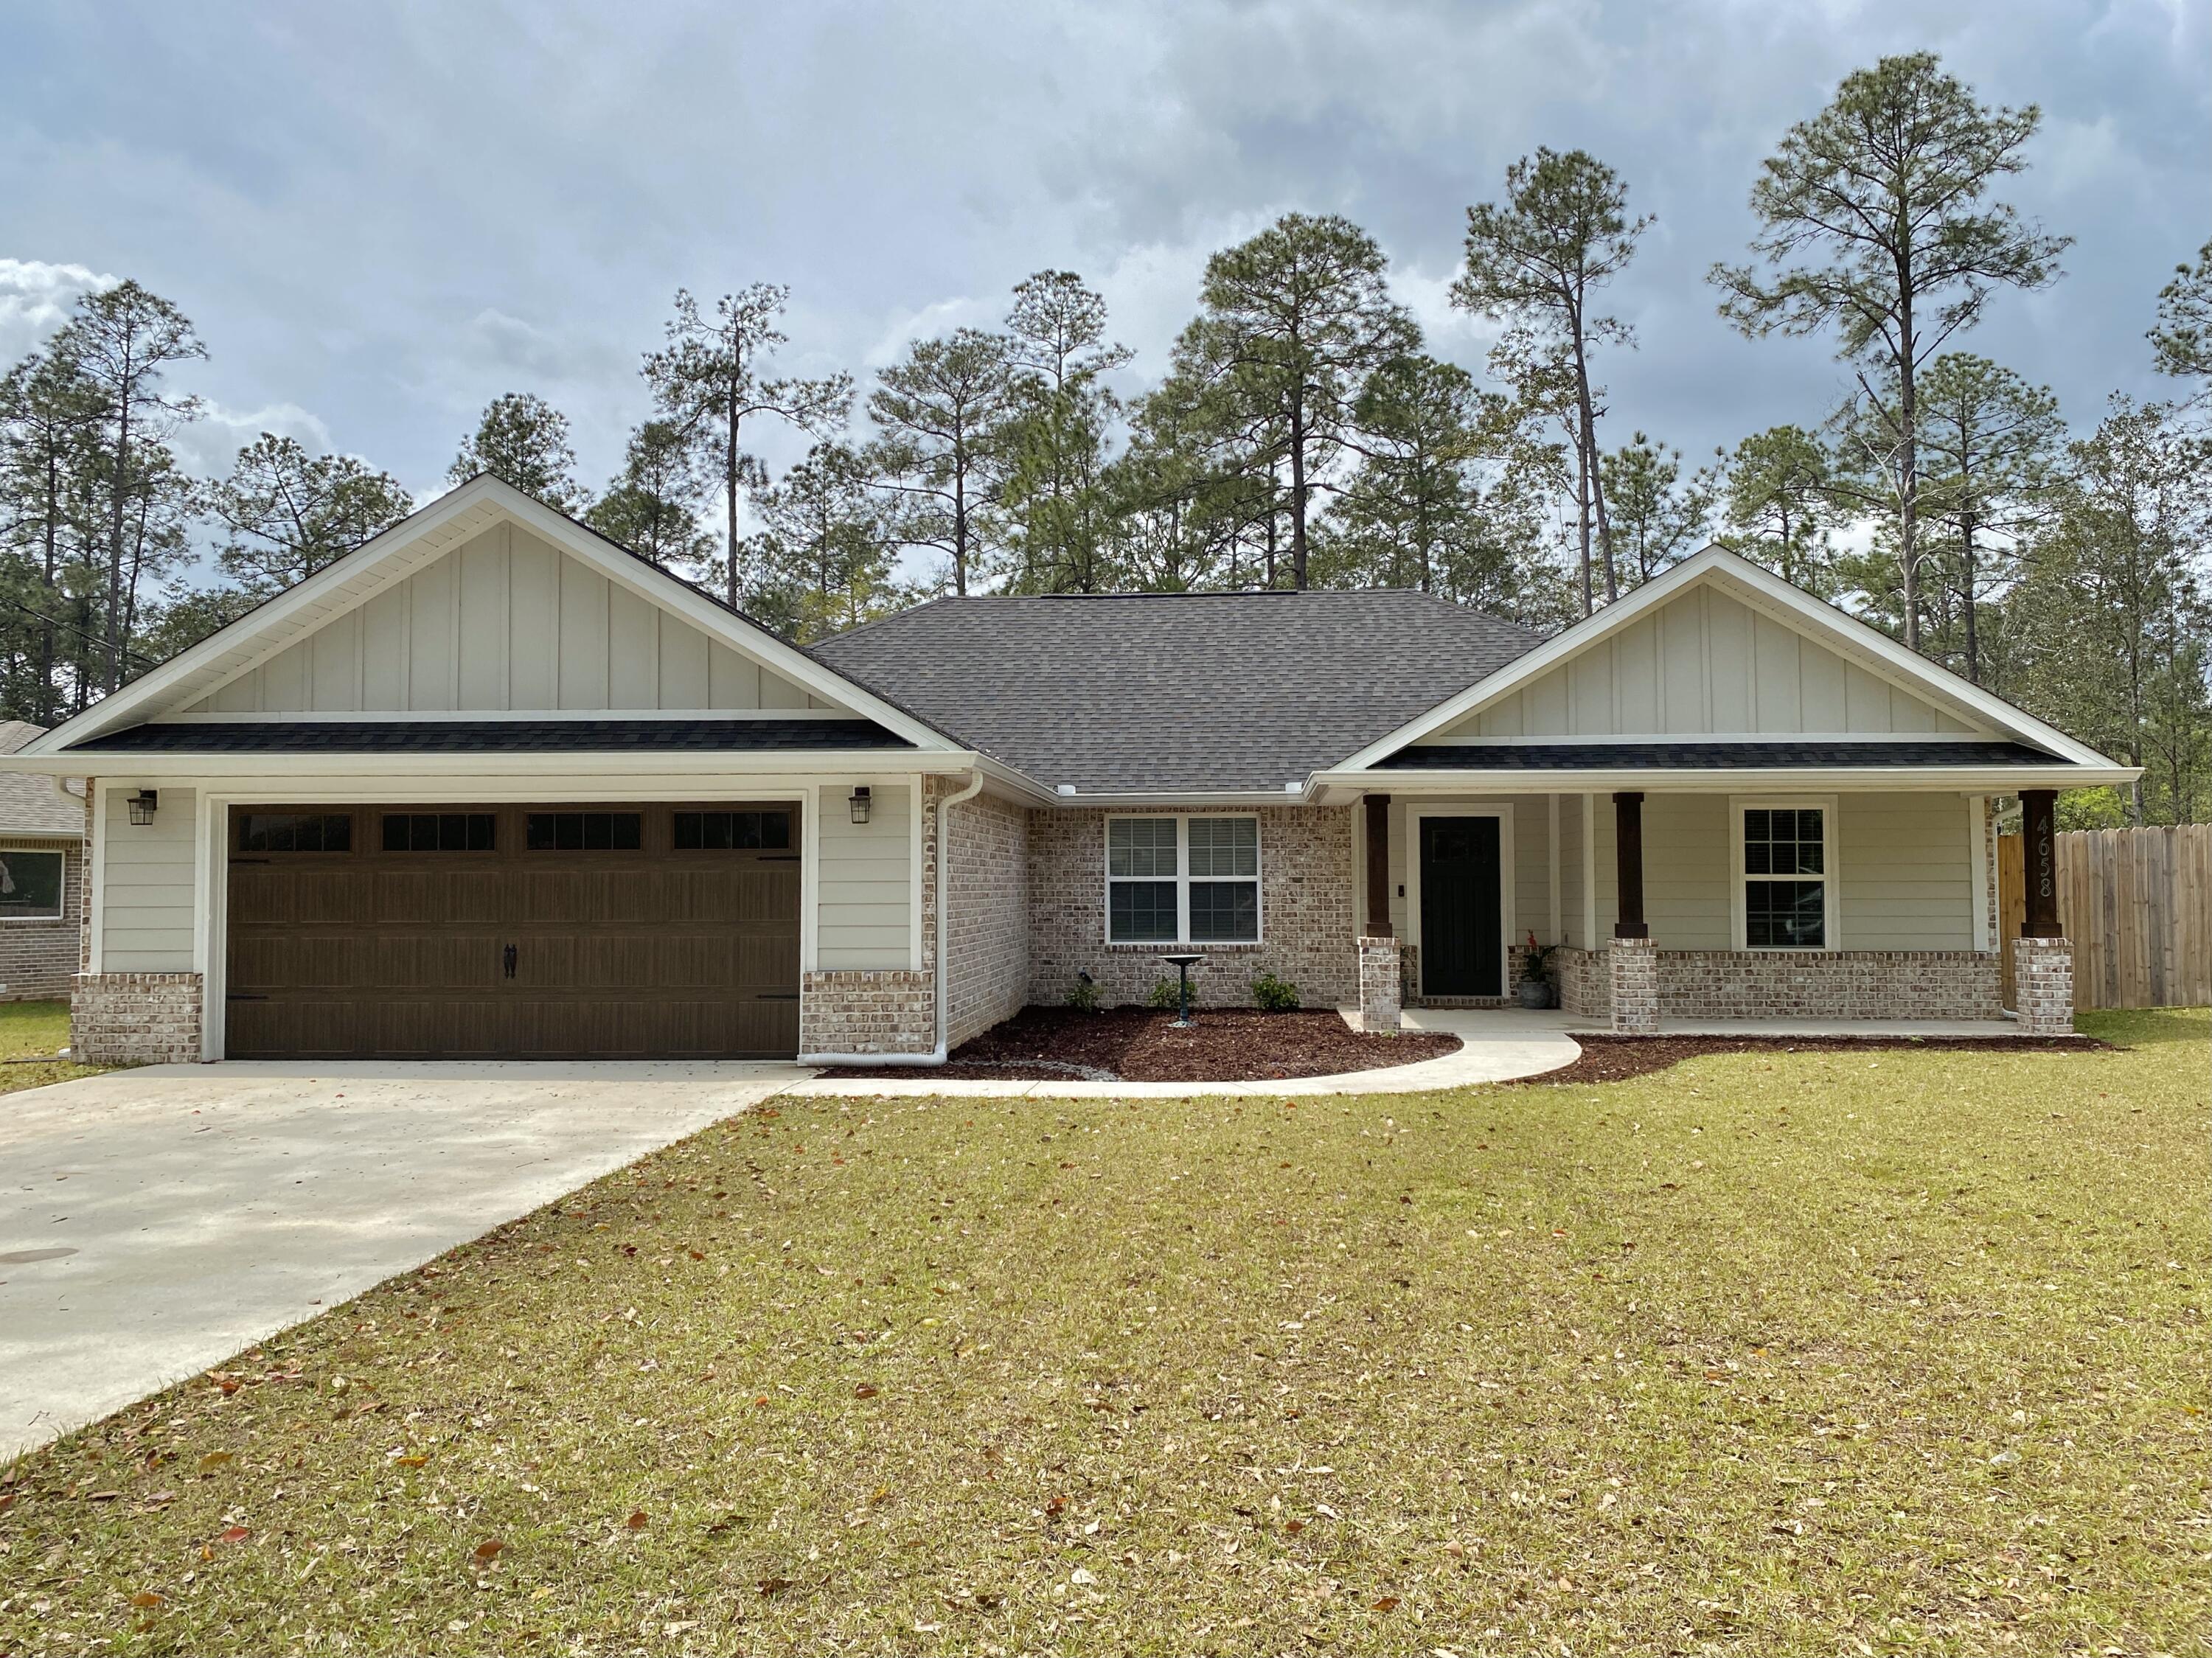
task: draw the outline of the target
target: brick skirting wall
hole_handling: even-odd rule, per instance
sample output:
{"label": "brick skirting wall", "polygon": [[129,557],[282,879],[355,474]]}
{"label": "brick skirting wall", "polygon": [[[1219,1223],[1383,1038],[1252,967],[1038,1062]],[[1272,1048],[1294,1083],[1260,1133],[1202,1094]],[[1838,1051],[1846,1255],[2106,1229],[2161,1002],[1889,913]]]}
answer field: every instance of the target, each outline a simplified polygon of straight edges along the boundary
{"label": "brick skirting wall", "polygon": [[0,922],[0,1001],[67,999],[72,993],[72,981],[82,967],[83,880],[82,855],[76,848],[62,842],[26,840],[0,842],[0,858],[16,853],[61,853],[63,859],[61,893],[64,914],[55,919],[15,919]]}
{"label": "brick skirting wall", "polygon": [[71,1056],[86,1063],[122,1066],[167,1063],[198,1063],[201,1059],[201,975],[190,972],[82,974],[75,975],[71,1000]]}
{"label": "brick skirting wall", "polygon": [[805,973],[801,986],[799,1052],[803,1054],[828,1054],[927,1055],[935,1046],[935,988],[932,973],[904,969],[848,970]]}
{"label": "brick skirting wall", "polygon": [[[1331,1008],[1355,1002],[1359,988],[1353,910],[1353,807],[1261,807],[1229,814],[1258,817],[1260,835],[1263,944],[1193,946],[1206,958],[1191,975],[1194,998],[1206,1006],[1251,1006],[1250,981],[1264,970],[1297,986],[1304,1007]],[[1049,1005],[1064,1001],[1082,970],[1091,975],[1103,1005],[1142,1003],[1158,980],[1175,975],[1157,959],[1163,944],[1109,945],[1105,943],[1104,809],[1039,809],[1030,818],[1030,999]]]}
{"label": "brick skirting wall", "polygon": [[953,1048],[1018,1011],[1028,1001],[1030,971],[1029,914],[1030,811],[984,794],[950,808],[945,834],[948,902],[948,1043]]}
{"label": "brick skirting wall", "polygon": [[[1664,1019],[1763,1017],[1973,1020],[1999,1018],[1999,963],[1996,955],[1971,951],[1863,951],[1798,952],[1660,950],[1657,958],[1659,1017]],[[1607,953],[1563,949],[1555,955],[1563,1011],[1584,1017],[1610,1018],[1612,1011]]]}

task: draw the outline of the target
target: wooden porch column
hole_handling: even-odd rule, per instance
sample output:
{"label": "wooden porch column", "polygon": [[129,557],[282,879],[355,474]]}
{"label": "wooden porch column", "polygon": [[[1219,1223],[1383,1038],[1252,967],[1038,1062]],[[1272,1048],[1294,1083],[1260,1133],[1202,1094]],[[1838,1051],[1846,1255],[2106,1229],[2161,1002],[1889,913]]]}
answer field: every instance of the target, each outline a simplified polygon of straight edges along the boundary
{"label": "wooden porch column", "polygon": [[1391,884],[1389,862],[1389,810],[1391,796],[1370,793],[1365,796],[1366,866],[1366,924],[1364,937],[1387,938],[1394,937],[1390,913]]}
{"label": "wooden porch column", "polygon": [[2055,790],[2027,790],[2022,792],[2025,911],[2021,936],[2026,938],[2057,938],[2063,935],[2057,911],[2055,836]]}
{"label": "wooden porch column", "polygon": [[1639,792],[1615,793],[1618,913],[1613,937],[1622,938],[1643,938],[1650,937],[1644,916],[1641,817],[1644,795]]}

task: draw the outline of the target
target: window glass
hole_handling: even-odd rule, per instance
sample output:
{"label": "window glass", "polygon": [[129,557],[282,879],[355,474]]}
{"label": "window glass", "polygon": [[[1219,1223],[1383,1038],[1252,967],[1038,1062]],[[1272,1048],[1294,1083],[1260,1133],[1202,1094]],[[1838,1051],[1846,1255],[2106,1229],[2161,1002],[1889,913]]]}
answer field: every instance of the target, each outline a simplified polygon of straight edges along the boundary
{"label": "window glass", "polygon": [[605,850],[636,850],[641,846],[641,815],[635,812],[527,813],[526,823],[526,846],[531,851]]}
{"label": "window glass", "polygon": [[673,845],[676,850],[783,850],[790,847],[789,813],[781,811],[676,811],[672,821]]}
{"label": "window glass", "polygon": [[350,851],[351,814],[269,813],[245,813],[240,817],[239,850],[245,853],[343,853]]}
{"label": "window glass", "polygon": [[1825,949],[1826,882],[1819,878],[1825,875],[1824,811],[1819,808],[1746,808],[1743,816],[1746,921],[1745,943],[1749,949]]}
{"label": "window glass", "polygon": [[1258,897],[1256,880],[1230,882],[1193,882],[1190,888],[1190,938],[1192,942],[1253,942],[1258,939]]}
{"label": "window glass", "polygon": [[1178,873],[1176,857],[1176,819],[1168,818],[1112,818],[1108,823],[1109,875],[1125,877],[1173,877]]}
{"label": "window glass", "polygon": [[62,915],[64,908],[64,855],[61,852],[18,851],[0,852],[0,919],[54,919]]}
{"label": "window glass", "polygon": [[1192,877],[1256,877],[1258,871],[1257,821],[1254,817],[1192,817],[1188,827]]}
{"label": "window glass", "polygon": [[1177,941],[1177,887],[1176,882],[1126,880],[1113,882],[1110,902],[1110,936],[1114,942],[1151,942],[1170,943]]}
{"label": "window glass", "polygon": [[388,813],[383,817],[383,849],[389,853],[464,852],[495,850],[495,813]]}

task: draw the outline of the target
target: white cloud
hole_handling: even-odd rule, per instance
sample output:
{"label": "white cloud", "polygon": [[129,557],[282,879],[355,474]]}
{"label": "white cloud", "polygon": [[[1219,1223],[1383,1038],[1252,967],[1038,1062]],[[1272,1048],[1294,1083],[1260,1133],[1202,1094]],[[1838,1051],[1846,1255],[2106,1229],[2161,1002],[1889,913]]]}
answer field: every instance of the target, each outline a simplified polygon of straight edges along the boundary
{"label": "white cloud", "polygon": [[203,398],[200,418],[181,427],[171,439],[171,446],[185,471],[202,477],[218,477],[228,471],[238,452],[265,432],[294,438],[312,452],[323,453],[333,447],[328,426],[321,418],[293,403],[279,403],[249,410],[231,409],[216,401]]}
{"label": "white cloud", "polygon": [[65,322],[76,299],[84,293],[101,291],[118,285],[121,278],[78,264],[0,258],[0,365],[9,364],[34,349]]}

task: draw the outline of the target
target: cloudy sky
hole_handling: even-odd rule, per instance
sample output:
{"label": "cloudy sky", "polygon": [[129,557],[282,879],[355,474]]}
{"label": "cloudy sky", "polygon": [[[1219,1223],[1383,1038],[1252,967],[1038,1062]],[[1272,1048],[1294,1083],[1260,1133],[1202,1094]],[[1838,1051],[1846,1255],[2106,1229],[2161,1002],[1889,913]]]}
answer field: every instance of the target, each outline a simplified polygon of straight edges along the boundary
{"label": "cloudy sky", "polygon": [[1742,252],[1757,162],[1851,70],[1887,52],[1931,47],[1990,100],[2041,105],[2045,124],[2011,199],[2075,243],[2055,290],[1999,301],[1973,345],[2054,388],[2078,422],[2116,388],[2154,392],[2142,336],[2165,276],[2212,233],[2212,0],[1913,0],[1854,5],[1840,0],[1309,0],[734,4],[392,4],[107,3],[12,8],[0,64],[0,354],[30,348],[89,282],[133,276],[184,307],[212,352],[188,377],[216,413],[192,440],[195,464],[214,467],[263,426],[360,454],[431,490],[483,402],[509,389],[539,392],[570,413],[588,481],[605,478],[645,402],[635,372],[681,284],[708,295],[762,279],[792,286],[790,368],[867,370],[915,335],[1000,318],[1011,284],[1041,266],[1073,267],[1103,288],[1146,378],[1190,312],[1204,258],[1289,209],[1345,213],[1378,236],[1436,350],[1480,367],[1485,337],[1445,304],[1468,202],[1494,196],[1507,162],[1540,144],[1588,148],[1618,167],[1656,226],[1614,297],[1642,347],[1608,363],[1615,442],[1638,427],[1696,455],[1778,420],[1817,420],[1843,383],[1818,343],[1741,341],[1716,318],[1705,268]]}

